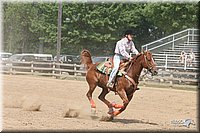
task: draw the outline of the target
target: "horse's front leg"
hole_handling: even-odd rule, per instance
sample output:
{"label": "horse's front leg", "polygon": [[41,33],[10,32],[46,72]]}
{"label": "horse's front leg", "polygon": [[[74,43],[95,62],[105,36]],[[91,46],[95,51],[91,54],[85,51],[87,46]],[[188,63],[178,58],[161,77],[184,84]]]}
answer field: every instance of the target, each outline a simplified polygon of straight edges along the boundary
{"label": "horse's front leg", "polygon": [[92,98],[92,94],[94,91],[96,87],[96,84],[89,84],[89,89],[86,95],[87,96],[89,101],[90,101],[91,109],[92,116],[93,115],[95,115],[96,111],[96,106],[94,100]]}
{"label": "horse's front leg", "polygon": [[123,101],[123,104],[119,110],[115,110],[112,115],[115,116],[119,115],[120,113],[124,111],[129,103],[129,102],[132,97],[130,98],[131,97],[128,98],[124,89],[119,90],[121,91],[117,91],[118,94]]}

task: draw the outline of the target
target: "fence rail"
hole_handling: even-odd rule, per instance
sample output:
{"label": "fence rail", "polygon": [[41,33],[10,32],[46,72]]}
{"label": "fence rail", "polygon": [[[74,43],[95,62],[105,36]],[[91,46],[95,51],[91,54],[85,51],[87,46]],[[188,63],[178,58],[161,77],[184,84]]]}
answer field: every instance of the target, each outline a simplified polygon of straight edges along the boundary
{"label": "fence rail", "polygon": [[184,72],[176,70],[177,71],[171,70],[159,70],[157,76],[153,76],[152,78],[144,78],[140,80],[150,82],[164,83],[166,83],[170,86],[168,87],[175,85],[173,84],[183,85],[187,85],[200,86],[198,79],[199,81],[199,75],[198,73],[190,72]]}
{"label": "fence rail", "polygon": [[180,55],[164,54],[153,54],[153,55],[155,59],[156,64],[157,62],[157,67],[159,68],[170,69],[185,70],[189,70],[198,71],[199,68],[198,63],[199,65],[199,60],[195,60],[192,62],[192,66],[190,66],[187,60],[187,56],[186,55],[183,63],[181,63],[179,59]]}
{"label": "fence rail", "polygon": [[1,72],[11,74],[36,74],[34,73],[41,75],[57,76],[68,73],[67,74],[75,76],[79,75],[83,75],[87,72],[84,69],[82,70],[79,69],[84,67],[83,65],[71,64],[67,64],[51,62],[52,63],[40,62],[20,62],[13,62],[7,63],[3,61],[1,61]]}
{"label": "fence rail", "polygon": [[[1,70],[0,68],[1,73],[10,74],[10,75],[14,74],[33,75],[48,76],[63,77],[63,76],[67,77],[80,78],[84,76],[85,76],[86,72],[83,65],[71,64],[66,64],[51,62],[53,63],[33,62],[14,62],[7,64],[5,61],[1,62]],[[198,77],[199,77],[197,72],[179,71],[178,70],[176,67],[174,72],[172,69],[172,71],[167,69],[169,67],[166,67],[166,69],[158,71],[158,75],[151,79],[150,78],[151,82],[157,82],[162,80],[165,82],[169,82],[176,84],[188,84],[197,85],[198,83]],[[158,68],[161,68],[163,66],[158,66]],[[140,78],[141,82],[145,77],[141,79]]]}

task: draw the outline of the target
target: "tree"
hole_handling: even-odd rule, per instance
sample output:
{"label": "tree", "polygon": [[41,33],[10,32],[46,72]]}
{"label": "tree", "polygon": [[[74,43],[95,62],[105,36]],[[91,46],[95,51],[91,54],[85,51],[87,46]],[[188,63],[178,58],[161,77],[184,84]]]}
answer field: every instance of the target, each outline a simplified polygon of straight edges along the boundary
{"label": "tree", "polygon": [[160,29],[160,31],[164,32],[165,36],[188,28],[197,27],[197,15],[198,7],[196,3],[173,3],[149,3],[151,4],[147,4],[144,10],[145,10],[146,17],[148,17],[149,21],[153,23],[156,28],[156,29]]}
{"label": "tree", "polygon": [[[79,54],[82,49],[85,48],[89,49],[93,55],[101,55],[114,53],[113,52],[115,44],[122,36],[123,32],[127,29],[133,29],[136,35],[135,38],[135,44],[138,49],[145,44],[163,37],[188,28],[197,27],[197,11],[198,7],[196,3],[183,3],[179,4],[173,3],[105,3],[86,3],[63,3],[62,22],[62,42],[61,53],[68,54]],[[56,54],[57,30],[58,4],[56,3],[4,3],[4,50],[16,53],[19,48],[23,52],[40,52]]]}
{"label": "tree", "polygon": [[7,51],[15,53],[28,52],[32,50],[35,52],[36,52],[34,48],[33,42],[38,39],[36,39],[34,34],[31,33],[29,29],[30,27],[31,17],[33,17],[34,13],[34,9],[33,9],[31,4],[15,3],[4,3],[4,35],[5,45],[4,49]]}

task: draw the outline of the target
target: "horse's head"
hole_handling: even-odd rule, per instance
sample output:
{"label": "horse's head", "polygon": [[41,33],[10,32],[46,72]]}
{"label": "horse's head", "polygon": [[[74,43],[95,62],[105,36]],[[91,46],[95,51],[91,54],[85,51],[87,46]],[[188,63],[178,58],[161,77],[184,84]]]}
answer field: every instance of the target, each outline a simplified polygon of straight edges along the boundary
{"label": "horse's head", "polygon": [[142,52],[142,54],[144,58],[142,62],[143,67],[145,68],[152,73],[152,76],[157,75],[158,71],[156,65],[156,64],[153,57],[151,52],[149,51],[144,51],[146,52]]}

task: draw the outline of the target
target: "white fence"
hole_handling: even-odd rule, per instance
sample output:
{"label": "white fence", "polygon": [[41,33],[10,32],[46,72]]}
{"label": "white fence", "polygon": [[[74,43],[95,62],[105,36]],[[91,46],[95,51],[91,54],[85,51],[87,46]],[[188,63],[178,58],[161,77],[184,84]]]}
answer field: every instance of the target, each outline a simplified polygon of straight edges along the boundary
{"label": "white fence", "polygon": [[1,63],[1,71],[2,73],[13,74],[28,74],[32,75],[35,74],[39,75],[54,76],[60,76],[64,74],[66,75],[67,74],[75,76],[81,75],[85,75],[86,71],[83,69],[81,70],[79,69],[84,67],[82,65],[72,64],[67,64],[52,62],[47,63],[45,62],[22,62],[13,62],[7,63],[3,61]]}
{"label": "white fence", "polygon": [[180,55],[166,54],[153,54],[153,55],[155,59],[156,64],[157,62],[157,66],[158,68],[167,69],[172,69],[183,70],[183,71],[185,70],[198,71],[199,69],[198,63],[199,64],[198,56],[196,56],[196,59],[192,62],[191,66],[188,61],[187,56],[185,56],[185,58],[182,63],[181,63],[179,59],[180,57]]}
{"label": "white fence", "polygon": [[[1,61],[1,73],[10,74],[10,75],[14,74],[18,74],[37,75],[45,76],[66,77],[72,77],[76,79],[81,78],[79,79],[85,78],[86,71],[82,65],[72,64],[66,64],[51,62],[52,63],[36,62],[14,62],[7,64],[3,61],[2,63]],[[167,69],[167,66],[165,70],[159,69],[158,74],[158,75],[153,77],[152,79],[147,79],[150,80],[152,82],[164,82],[168,83],[169,82],[173,84],[181,84],[198,85],[198,79],[199,77],[197,72],[182,71],[178,71],[178,69],[172,70]],[[140,81],[144,80],[147,77],[142,77],[144,78],[140,78]]]}

